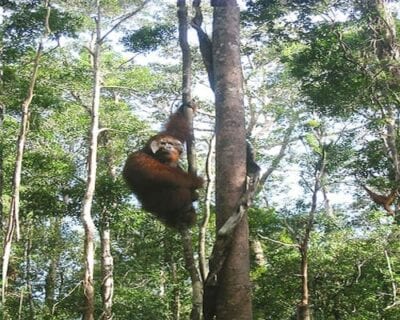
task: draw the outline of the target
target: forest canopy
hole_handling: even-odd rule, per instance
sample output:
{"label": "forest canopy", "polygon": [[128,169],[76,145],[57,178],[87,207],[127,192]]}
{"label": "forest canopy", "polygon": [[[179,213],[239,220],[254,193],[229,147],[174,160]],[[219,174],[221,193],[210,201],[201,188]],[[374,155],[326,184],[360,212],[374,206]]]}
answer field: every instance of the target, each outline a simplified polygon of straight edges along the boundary
{"label": "forest canopy", "polygon": [[[2,297],[0,313],[3,319],[202,319],[234,319],[241,311],[248,315],[240,319],[275,320],[400,319],[400,155],[400,1],[379,0],[276,1],[262,0],[232,1],[106,1],[17,0],[0,2],[0,212],[2,268]],[[128,155],[143,148],[182,104],[193,112],[193,144],[185,148],[178,170],[194,171],[205,180],[194,204],[197,220],[193,227],[180,233],[172,229],[141,208],[140,201],[131,193],[121,174]],[[257,176],[246,171],[245,156],[251,153],[261,170]],[[231,292],[223,286],[239,280],[248,291]],[[230,217],[238,219],[231,233],[220,235]],[[182,45],[182,30],[187,31],[188,47]],[[230,309],[228,301],[242,301]],[[206,305],[210,295],[215,305]],[[244,268],[238,273],[235,263]],[[227,209],[225,200],[234,204]]]}

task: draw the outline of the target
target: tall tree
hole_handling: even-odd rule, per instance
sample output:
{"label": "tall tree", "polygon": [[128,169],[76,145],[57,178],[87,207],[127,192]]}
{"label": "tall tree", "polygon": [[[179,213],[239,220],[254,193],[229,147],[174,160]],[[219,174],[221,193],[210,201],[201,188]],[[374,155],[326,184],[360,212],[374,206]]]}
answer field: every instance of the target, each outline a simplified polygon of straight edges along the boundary
{"label": "tall tree", "polygon": [[[192,103],[192,94],[191,90],[192,82],[192,65],[190,47],[188,41],[188,15],[186,1],[182,0],[177,1],[178,10],[177,12],[179,28],[179,41],[182,53],[182,103],[185,107],[185,116],[191,125],[191,137],[186,143],[187,156],[188,162],[188,171],[193,174],[196,174],[196,162],[193,137],[193,107],[195,106],[190,107]],[[183,229],[181,232],[184,251],[183,249],[186,268],[189,272],[192,284],[192,303],[191,320],[200,320],[202,313],[202,295],[203,291],[199,271],[196,266],[194,256],[192,238],[189,229]]]}
{"label": "tall tree", "polygon": [[[245,124],[243,98],[243,81],[240,56],[240,37],[239,30],[240,10],[235,0],[227,0],[225,1],[211,1],[214,9],[213,18],[213,27],[212,48],[215,89],[216,119],[216,195],[217,231],[238,209],[239,201],[245,190],[246,174],[246,157]],[[220,320],[247,319],[252,319],[252,310],[249,271],[248,217],[244,215],[234,231],[225,262],[217,275],[218,283],[215,294],[216,305],[215,314]],[[208,319],[213,319],[210,314]]]}
{"label": "tall tree", "polygon": [[[91,119],[91,124],[89,142],[89,151],[87,157],[88,168],[87,169],[87,182],[82,207],[81,218],[85,232],[85,242],[84,246],[85,258],[85,270],[83,284],[85,299],[83,318],[88,320],[94,318],[94,285],[93,281],[94,269],[94,243],[95,227],[92,216],[92,206],[95,190],[96,182],[97,160],[98,137],[100,132],[99,121],[100,99],[101,95],[102,67],[101,63],[102,49],[103,44],[113,31],[117,28],[124,22],[140,11],[148,1],[141,1],[135,9],[122,16],[103,34],[102,29],[103,7],[99,0],[95,4],[95,33],[93,41],[89,50],[91,56],[93,77],[92,80],[92,99],[90,111]],[[106,257],[102,264],[103,268],[104,281],[110,285],[112,265],[104,262],[111,262],[110,255],[110,242],[105,240],[109,237],[107,229],[103,229],[102,237],[107,247],[103,247],[103,253]],[[110,286],[103,286],[103,301],[104,317],[108,318],[112,317],[111,312],[112,294]],[[102,216],[105,220],[109,219],[108,215]],[[107,221],[104,222],[103,227],[107,225]]]}
{"label": "tall tree", "polygon": [[306,134],[305,137],[313,154],[316,159],[310,161],[308,173],[304,183],[306,188],[311,192],[311,201],[308,216],[304,224],[304,231],[292,234],[292,238],[298,241],[297,247],[299,251],[300,257],[301,296],[300,302],[297,305],[297,320],[308,320],[312,319],[311,314],[309,280],[309,249],[311,242],[311,234],[313,231],[318,202],[318,192],[323,191],[324,183],[326,180],[329,151],[333,148],[333,143],[329,144],[324,143],[324,139],[326,135],[323,125],[314,121],[314,125],[310,125],[312,133]]}
{"label": "tall tree", "polygon": [[19,221],[20,193],[21,178],[24,150],[28,131],[30,106],[32,102],[35,87],[38,74],[39,64],[43,52],[44,42],[51,31],[49,23],[50,15],[50,1],[46,0],[43,5],[45,12],[43,28],[43,33],[34,55],[31,75],[26,95],[21,105],[21,120],[19,133],[17,141],[17,147],[13,178],[12,183],[12,193],[6,234],[4,242],[2,265],[2,302],[5,303],[5,289],[7,285],[7,275],[8,265],[11,253],[12,239],[13,241],[14,231],[18,240],[20,236]]}
{"label": "tall tree", "polygon": [[[355,177],[359,186],[369,191],[363,193],[370,196],[372,201],[380,205],[397,220],[399,215],[395,212],[398,207],[391,205],[399,201],[397,194],[399,189],[398,125],[399,103],[399,42],[397,32],[398,19],[396,15],[396,3],[384,0],[358,1],[325,1],[323,5],[318,1],[305,1],[291,0],[286,2],[262,1],[247,1],[250,6],[249,15],[257,25],[256,37],[260,37],[260,28],[266,28],[270,31],[268,41],[274,39],[280,50],[287,45],[282,61],[288,63],[294,76],[301,80],[302,93],[311,106],[327,115],[338,117],[337,120],[346,121],[352,117],[369,131],[357,135],[357,155],[349,173]],[[385,200],[375,201],[377,197]],[[373,196],[370,189],[375,189]],[[320,19],[314,20],[315,15]]]}
{"label": "tall tree", "polygon": [[92,101],[90,113],[91,115],[91,124],[89,142],[89,151],[87,157],[87,162],[88,166],[87,171],[86,190],[84,196],[82,207],[81,218],[83,224],[85,235],[84,248],[85,270],[84,268],[83,287],[85,300],[82,318],[86,320],[90,320],[94,319],[94,273],[94,247],[95,227],[91,212],[96,183],[98,139],[99,123],[100,92],[101,72],[100,66],[101,60],[101,16],[100,1],[96,0],[96,7],[97,11],[95,20],[96,24],[94,43],[92,48],[90,48],[90,52],[92,59],[93,76],[92,81]]}
{"label": "tall tree", "polygon": [[[112,319],[113,316],[112,311],[113,293],[114,289],[113,268],[114,267],[112,254],[111,253],[111,221],[112,209],[117,208],[117,200],[112,196],[114,195],[111,191],[110,201],[107,201],[101,210],[101,215],[100,219],[101,223],[100,228],[101,250],[101,256],[102,286],[101,290],[103,307],[101,319],[105,320]],[[103,133],[101,141],[101,146],[105,148],[107,153],[104,159],[108,170],[107,172],[112,185],[116,183],[117,178],[116,163],[111,144],[111,139],[107,131]]]}

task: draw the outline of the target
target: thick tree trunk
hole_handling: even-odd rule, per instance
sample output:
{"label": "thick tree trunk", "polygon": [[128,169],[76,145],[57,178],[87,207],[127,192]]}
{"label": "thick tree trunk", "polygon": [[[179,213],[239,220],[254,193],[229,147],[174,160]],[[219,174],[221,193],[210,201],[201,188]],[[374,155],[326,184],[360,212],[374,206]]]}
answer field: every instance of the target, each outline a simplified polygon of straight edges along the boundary
{"label": "thick tree trunk", "polygon": [[[237,211],[239,201],[245,190],[246,172],[246,155],[245,124],[243,102],[243,83],[240,56],[239,17],[239,8],[235,1],[213,1],[214,8],[213,25],[213,63],[215,86],[216,120],[216,195],[217,229],[221,228],[225,221]],[[244,216],[237,226],[234,232],[227,257],[218,275],[218,286],[216,292],[216,315],[218,320],[252,319],[252,311],[249,272],[249,245],[247,216]]]}

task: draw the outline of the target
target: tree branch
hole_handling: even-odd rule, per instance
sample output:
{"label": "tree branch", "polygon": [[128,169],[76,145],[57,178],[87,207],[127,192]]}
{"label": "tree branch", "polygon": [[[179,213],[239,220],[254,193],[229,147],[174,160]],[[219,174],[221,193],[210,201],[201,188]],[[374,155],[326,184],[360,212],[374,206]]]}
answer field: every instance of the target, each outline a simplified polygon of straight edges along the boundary
{"label": "tree branch", "polygon": [[135,15],[143,9],[144,7],[150,0],[146,0],[142,2],[142,3],[138,8],[131,12],[121,17],[119,21],[104,34],[99,41],[101,43],[105,40],[110,33],[111,33],[117,28],[124,22],[128,19]]}
{"label": "tree branch", "polygon": [[296,248],[299,249],[300,247],[300,245],[298,244],[292,244],[283,242],[276,240],[273,239],[266,236],[262,236],[262,235],[258,233],[257,236],[261,238],[262,239],[267,240],[274,243],[288,247]]}

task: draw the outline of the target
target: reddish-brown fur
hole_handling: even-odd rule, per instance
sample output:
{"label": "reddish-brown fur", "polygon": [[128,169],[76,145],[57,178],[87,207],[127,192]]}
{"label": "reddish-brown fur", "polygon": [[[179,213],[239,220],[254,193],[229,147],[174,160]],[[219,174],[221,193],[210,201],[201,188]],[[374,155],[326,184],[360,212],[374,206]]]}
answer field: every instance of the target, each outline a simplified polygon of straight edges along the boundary
{"label": "reddish-brown fur", "polygon": [[[177,229],[193,226],[196,220],[196,214],[192,204],[197,198],[197,195],[195,190],[202,187],[203,181],[200,177],[194,175],[186,172],[179,167],[178,162],[180,156],[182,152],[181,144],[189,138],[190,134],[190,127],[183,113],[181,107],[176,113],[172,115],[166,125],[164,130],[155,136],[149,139],[144,148],[129,155],[123,171],[123,175],[128,185],[137,197],[145,210],[153,214],[168,226]],[[154,141],[159,145],[159,149],[154,153],[151,146]]]}
{"label": "reddish-brown fur", "polygon": [[392,190],[389,195],[382,195],[375,193],[364,185],[363,186],[363,187],[367,192],[372,200],[377,204],[381,206],[385,209],[388,214],[393,216],[396,214],[395,213],[391,207],[391,206],[398,196],[398,192],[397,189]]}

